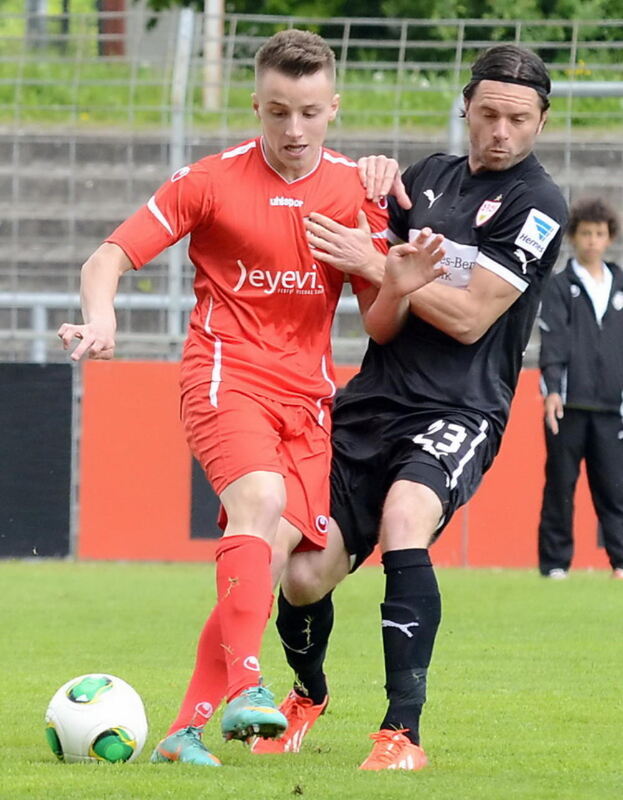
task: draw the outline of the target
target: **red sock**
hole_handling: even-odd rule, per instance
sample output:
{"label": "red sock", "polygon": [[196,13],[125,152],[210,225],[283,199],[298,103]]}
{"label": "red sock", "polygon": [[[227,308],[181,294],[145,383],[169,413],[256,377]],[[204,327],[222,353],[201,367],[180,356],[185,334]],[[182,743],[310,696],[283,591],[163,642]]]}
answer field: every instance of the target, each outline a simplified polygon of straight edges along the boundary
{"label": "red sock", "polygon": [[272,603],[272,580],[270,568],[271,548],[266,541],[258,537],[246,535],[225,536],[219,543],[216,552],[217,565],[216,570],[219,616],[228,677],[227,698],[231,700],[246,689],[259,683],[260,677],[259,655],[263,633],[269,616]]}
{"label": "red sock", "polygon": [[187,726],[203,727],[217,709],[225,695],[227,687],[227,670],[222,643],[218,604],[206,622],[199,638],[194,669],[177,717],[168,730],[167,735]]}

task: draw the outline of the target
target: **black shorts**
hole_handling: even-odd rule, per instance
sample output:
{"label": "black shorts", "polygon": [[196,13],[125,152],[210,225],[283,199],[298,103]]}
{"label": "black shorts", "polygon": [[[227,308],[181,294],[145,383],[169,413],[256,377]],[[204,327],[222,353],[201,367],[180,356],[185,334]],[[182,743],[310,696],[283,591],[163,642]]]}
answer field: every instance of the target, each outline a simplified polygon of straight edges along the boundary
{"label": "black shorts", "polygon": [[368,557],[377,543],[383,506],[389,487],[398,480],[409,480],[427,486],[437,494],[443,506],[443,516],[434,538],[439,535],[457,509],[471,498],[491,464],[499,447],[500,437],[484,417],[473,411],[462,409],[430,409],[414,411],[402,409],[389,413],[364,413],[365,409],[350,410],[346,414],[338,412],[334,417],[331,486],[331,514],[339,526],[354,570]]}

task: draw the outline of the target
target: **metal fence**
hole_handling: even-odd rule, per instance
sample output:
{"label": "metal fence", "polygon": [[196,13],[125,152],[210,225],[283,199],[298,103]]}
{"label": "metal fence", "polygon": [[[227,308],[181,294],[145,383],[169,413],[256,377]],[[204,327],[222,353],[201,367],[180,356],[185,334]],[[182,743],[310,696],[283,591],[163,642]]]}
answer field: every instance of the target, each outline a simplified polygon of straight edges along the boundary
{"label": "metal fence", "polygon": [[[355,157],[366,152],[386,152],[405,164],[434,150],[461,147],[462,126],[456,124],[457,98],[477,51],[497,41],[516,41],[535,48],[548,64],[556,83],[567,87],[553,103],[551,119],[539,145],[539,155],[571,199],[581,193],[599,193],[623,209],[623,98],[616,88],[623,85],[623,20],[526,22],[505,20],[325,19],[225,14],[225,18],[203,18],[185,10],[152,15],[143,4],[128,4],[127,12],[102,14],[0,14],[0,357],[4,360],[57,360],[64,357],[54,342],[54,332],[61,320],[77,318],[79,265],[120,220],[141,204],[172,169],[255,133],[255,121],[250,109],[253,55],[262,40],[284,26],[311,27],[326,37],[336,52],[342,108],[329,143]],[[177,358],[191,303],[192,269],[181,247],[160,257],[144,271],[125,277],[118,305],[120,357]],[[334,332],[337,358],[345,362],[359,357],[364,341],[352,298],[343,299]]]}

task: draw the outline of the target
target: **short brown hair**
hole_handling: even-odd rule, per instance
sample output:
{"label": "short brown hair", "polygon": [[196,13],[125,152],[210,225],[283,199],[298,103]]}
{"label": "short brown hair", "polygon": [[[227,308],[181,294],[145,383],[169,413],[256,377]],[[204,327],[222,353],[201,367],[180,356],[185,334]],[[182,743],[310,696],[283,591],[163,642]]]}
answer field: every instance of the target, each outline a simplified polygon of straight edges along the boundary
{"label": "short brown hair", "polygon": [[297,29],[289,29],[276,33],[262,45],[256,53],[255,60],[256,77],[260,76],[266,70],[273,69],[289,77],[298,78],[307,75],[311,75],[321,70],[325,70],[334,82],[335,78],[335,54],[323,38],[314,33]]}
{"label": "short brown hair", "polygon": [[607,223],[610,238],[614,240],[619,232],[620,225],[618,216],[614,209],[608,204],[599,198],[584,198],[573,203],[570,209],[570,213],[567,231],[567,236],[574,236],[581,222],[597,223],[602,222]]}

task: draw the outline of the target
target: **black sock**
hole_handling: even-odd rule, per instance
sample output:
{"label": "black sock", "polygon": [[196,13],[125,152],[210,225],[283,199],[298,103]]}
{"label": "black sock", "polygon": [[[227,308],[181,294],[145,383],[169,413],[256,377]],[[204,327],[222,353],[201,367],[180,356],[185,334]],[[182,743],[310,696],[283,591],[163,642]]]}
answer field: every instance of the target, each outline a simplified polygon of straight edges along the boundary
{"label": "black sock", "polygon": [[426,680],[436,634],[441,618],[441,599],[434,572],[427,549],[413,549],[386,552],[382,558],[386,579],[385,599],[381,606],[383,643],[385,660],[386,692],[389,703],[387,712],[381,725],[381,729],[407,729],[405,734],[414,744],[419,744],[419,720],[426,697]]}
{"label": "black sock", "polygon": [[302,696],[309,697],[315,705],[322,703],[327,695],[327,685],[323,667],[330,634],[333,626],[334,614],[331,592],[315,603],[303,606],[291,606],[280,589],[278,600],[278,614],[276,624],[288,663],[295,673],[295,691]]}

